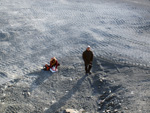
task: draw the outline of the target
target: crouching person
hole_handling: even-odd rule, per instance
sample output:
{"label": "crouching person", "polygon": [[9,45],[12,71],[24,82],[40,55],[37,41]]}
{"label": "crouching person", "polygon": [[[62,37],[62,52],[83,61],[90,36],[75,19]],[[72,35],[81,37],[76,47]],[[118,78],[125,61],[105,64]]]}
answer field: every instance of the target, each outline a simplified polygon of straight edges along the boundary
{"label": "crouching person", "polygon": [[60,66],[60,65],[55,57],[53,57],[52,59],[51,57],[50,64],[51,65],[46,64],[44,68],[46,70],[51,70],[49,71],[54,72],[58,71],[57,67]]}

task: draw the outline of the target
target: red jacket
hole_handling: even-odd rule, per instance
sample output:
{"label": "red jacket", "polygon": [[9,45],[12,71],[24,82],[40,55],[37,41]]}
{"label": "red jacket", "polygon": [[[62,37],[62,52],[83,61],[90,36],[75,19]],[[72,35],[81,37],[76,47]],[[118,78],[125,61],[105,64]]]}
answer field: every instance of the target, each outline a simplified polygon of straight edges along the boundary
{"label": "red jacket", "polygon": [[56,70],[59,65],[60,65],[57,60],[56,60],[55,64],[52,65],[50,61],[50,68],[53,68],[51,67],[56,66]]}

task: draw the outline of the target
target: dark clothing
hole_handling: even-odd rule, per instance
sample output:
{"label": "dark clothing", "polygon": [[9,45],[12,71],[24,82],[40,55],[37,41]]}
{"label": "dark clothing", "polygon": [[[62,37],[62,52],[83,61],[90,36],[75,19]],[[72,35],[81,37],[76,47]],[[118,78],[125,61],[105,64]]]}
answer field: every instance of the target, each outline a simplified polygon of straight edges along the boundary
{"label": "dark clothing", "polygon": [[89,51],[85,50],[82,55],[82,57],[84,61],[85,65],[85,69],[86,73],[89,73],[92,67],[93,56],[93,52],[91,51]]}
{"label": "dark clothing", "polygon": [[92,67],[92,64],[86,64],[85,62],[85,69],[86,73],[89,73]]}
{"label": "dark clothing", "polygon": [[87,51],[87,50],[83,52],[82,57],[85,63],[90,64],[91,63],[92,65],[93,57],[93,52],[91,51]]}

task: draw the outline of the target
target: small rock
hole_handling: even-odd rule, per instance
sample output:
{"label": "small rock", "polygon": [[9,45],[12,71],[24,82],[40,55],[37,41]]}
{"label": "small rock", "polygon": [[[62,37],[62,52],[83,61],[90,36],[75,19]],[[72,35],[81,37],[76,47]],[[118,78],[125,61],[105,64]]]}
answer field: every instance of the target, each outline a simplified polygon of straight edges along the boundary
{"label": "small rock", "polygon": [[117,108],[116,110],[115,108],[114,113],[118,112]]}
{"label": "small rock", "polygon": [[85,113],[85,110],[84,109],[80,109],[79,111],[75,109],[66,109],[66,111],[65,109],[63,113]]}
{"label": "small rock", "polygon": [[5,84],[4,89],[7,89],[7,86]]}
{"label": "small rock", "polygon": [[30,96],[32,94],[29,92],[27,92],[27,95]]}
{"label": "small rock", "polygon": [[111,113],[111,110],[107,110],[104,112],[108,113]]}
{"label": "small rock", "polygon": [[79,112],[80,113],[84,113],[86,111],[84,109],[80,109]]}
{"label": "small rock", "polygon": [[9,86],[8,84],[8,88],[12,87],[14,86],[10,84]]}
{"label": "small rock", "polygon": [[142,110],[139,110],[139,112],[142,112]]}
{"label": "small rock", "polygon": [[98,103],[100,105],[105,101],[103,100],[99,100]]}
{"label": "small rock", "polygon": [[109,90],[109,93],[111,93],[111,90]]}
{"label": "small rock", "polygon": [[64,110],[64,113],[79,113],[77,110],[73,109],[68,109]]}
{"label": "small rock", "polygon": [[100,107],[99,105],[98,110],[101,110],[101,106]]}
{"label": "small rock", "polygon": [[3,92],[3,96],[6,96],[5,92],[4,94]]}
{"label": "small rock", "polygon": [[22,96],[23,94],[25,98],[29,97],[31,94],[29,91],[25,90],[22,92]]}
{"label": "small rock", "polygon": [[128,108],[126,107],[123,109],[128,110]]}
{"label": "small rock", "polygon": [[134,93],[134,91],[131,91],[132,96]]}
{"label": "small rock", "polygon": [[101,78],[100,80],[101,84],[103,81]]}

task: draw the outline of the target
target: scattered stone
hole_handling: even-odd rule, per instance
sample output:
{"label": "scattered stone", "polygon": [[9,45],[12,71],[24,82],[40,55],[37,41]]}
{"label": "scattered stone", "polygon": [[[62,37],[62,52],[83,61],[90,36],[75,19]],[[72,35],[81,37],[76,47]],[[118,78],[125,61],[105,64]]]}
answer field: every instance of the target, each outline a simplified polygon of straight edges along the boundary
{"label": "scattered stone", "polygon": [[106,99],[100,100],[98,104],[102,104],[106,101],[108,101],[114,97],[117,96],[113,93],[109,95],[105,98]]}
{"label": "scattered stone", "polygon": [[111,110],[105,110],[105,113],[111,113]]}
{"label": "scattered stone", "polygon": [[63,111],[65,112],[63,113],[78,113],[80,112],[74,109],[67,109]]}
{"label": "scattered stone", "polygon": [[98,110],[101,110],[101,106],[100,107],[99,105]]}
{"label": "scattered stone", "polygon": [[9,83],[8,88],[13,87],[13,86],[14,85],[10,84]]}
{"label": "scattered stone", "polygon": [[31,94],[29,91],[25,90],[23,90],[22,96],[23,94],[25,98],[29,97]]}
{"label": "scattered stone", "polygon": [[109,90],[109,93],[111,93],[111,90]]}
{"label": "scattered stone", "polygon": [[114,113],[117,113],[119,111],[116,109],[115,108]]}
{"label": "scattered stone", "polygon": [[60,113],[86,113],[84,109],[80,109],[79,111],[75,109],[67,109],[62,112]]}
{"label": "scattered stone", "polygon": [[80,113],[84,113],[87,112],[83,109],[80,109],[79,112]]}
{"label": "scattered stone", "polygon": [[99,100],[98,103],[100,105],[105,101],[103,100]]}
{"label": "scattered stone", "polygon": [[5,97],[3,97],[2,99],[1,97],[1,102],[4,102],[5,101]]}

